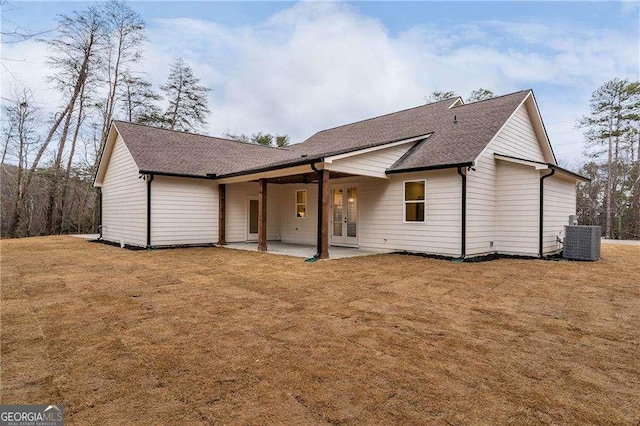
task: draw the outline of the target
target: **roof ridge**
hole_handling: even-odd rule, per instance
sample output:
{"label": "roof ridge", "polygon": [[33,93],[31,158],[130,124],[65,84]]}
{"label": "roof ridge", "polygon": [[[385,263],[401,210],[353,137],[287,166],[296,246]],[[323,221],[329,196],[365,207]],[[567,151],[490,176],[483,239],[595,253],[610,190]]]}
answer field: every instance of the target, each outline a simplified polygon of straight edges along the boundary
{"label": "roof ridge", "polygon": [[143,127],[149,128],[157,130],[167,131],[196,136],[225,141],[238,143],[247,145],[252,146],[257,146],[265,148],[270,148],[279,150],[284,151],[291,151],[286,147],[279,147],[269,146],[236,140],[228,138],[213,136],[183,131],[172,129],[168,129],[160,127],[153,126],[127,121],[115,119],[111,121],[114,123],[118,122]]}
{"label": "roof ridge", "polygon": [[505,94],[486,99],[479,100],[467,103],[462,103],[464,104],[457,106],[452,107],[454,108],[459,108],[465,106],[473,105],[479,103],[493,100],[498,99],[504,97],[511,96],[519,93],[528,92],[532,92],[532,89],[523,89],[525,90],[520,90],[518,91]]}
{"label": "roof ridge", "polygon": [[314,135],[327,131],[332,130],[343,127],[368,121],[388,116],[401,113],[412,110],[448,101],[459,96],[455,96],[449,98],[421,105],[387,113],[372,117],[341,125],[336,126],[318,131]]}

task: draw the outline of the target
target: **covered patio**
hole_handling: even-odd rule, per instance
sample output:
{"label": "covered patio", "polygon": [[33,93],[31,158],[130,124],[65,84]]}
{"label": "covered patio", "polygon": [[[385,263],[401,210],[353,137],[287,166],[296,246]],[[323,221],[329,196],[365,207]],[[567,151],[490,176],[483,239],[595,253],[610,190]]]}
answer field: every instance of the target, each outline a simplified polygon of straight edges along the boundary
{"label": "covered patio", "polygon": [[[272,254],[284,255],[303,258],[308,258],[313,257],[316,253],[317,247],[313,245],[287,243],[276,241],[269,241],[266,252]],[[384,253],[379,251],[371,251],[358,248],[347,247],[331,246],[331,259],[337,259],[372,255]],[[252,251],[258,251],[258,242],[238,242],[234,243],[227,243],[224,248]]]}

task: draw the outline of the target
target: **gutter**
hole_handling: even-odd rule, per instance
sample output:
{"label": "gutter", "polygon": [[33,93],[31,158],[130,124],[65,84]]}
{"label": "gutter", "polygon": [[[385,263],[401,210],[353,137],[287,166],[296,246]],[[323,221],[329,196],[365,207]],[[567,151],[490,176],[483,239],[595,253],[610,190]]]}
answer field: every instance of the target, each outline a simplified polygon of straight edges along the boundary
{"label": "gutter", "polygon": [[318,179],[318,186],[317,227],[317,251],[315,255],[309,258],[315,260],[320,259],[322,248],[322,216],[323,203],[321,202],[323,191],[323,181],[322,170],[317,169],[315,163],[311,163],[311,167],[313,171],[317,173]]}
{"label": "gutter", "polygon": [[543,238],[544,216],[544,181],[545,179],[554,175],[557,170],[553,167],[549,173],[540,177],[539,190],[539,197],[540,195],[539,204],[539,258],[543,258]]}
{"label": "gutter", "polygon": [[462,166],[457,166],[457,172],[460,177],[461,175],[461,188],[462,192],[461,211],[461,254],[460,259],[464,260],[466,256],[466,222],[467,210],[466,206],[467,190],[467,178],[466,173],[462,173]]}
{"label": "gutter", "polygon": [[195,178],[196,179],[207,179],[211,180],[216,178],[216,174],[207,174],[206,176],[200,175],[192,175],[179,173],[163,172],[154,171],[148,170],[139,170],[139,174],[145,174],[153,176],[154,175],[173,177]]}
{"label": "gutter", "polygon": [[98,241],[102,240],[103,236],[103,202],[102,191],[101,187],[97,187],[98,192],[99,196],[99,227],[99,234]]}
{"label": "gutter", "polygon": [[471,167],[475,166],[473,162],[465,162],[463,163],[456,163],[437,165],[433,166],[419,167],[400,169],[388,170],[384,173],[389,174],[395,174],[412,172],[432,170],[447,169],[452,168]]}
{"label": "gutter", "polygon": [[148,174],[147,177],[147,235],[146,244],[147,248],[151,248],[151,184],[154,178],[154,174]]}

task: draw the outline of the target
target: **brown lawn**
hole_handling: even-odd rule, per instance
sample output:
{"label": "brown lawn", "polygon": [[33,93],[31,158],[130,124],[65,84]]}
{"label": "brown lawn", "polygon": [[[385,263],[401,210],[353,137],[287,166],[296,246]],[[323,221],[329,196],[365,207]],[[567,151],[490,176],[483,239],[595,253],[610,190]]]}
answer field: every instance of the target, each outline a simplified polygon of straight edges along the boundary
{"label": "brown lawn", "polygon": [[305,264],[297,258],[213,248],[131,252],[66,236],[1,241],[2,404],[62,402],[70,424],[180,423],[367,423],[528,424],[561,423],[638,424],[640,417],[640,247],[603,245],[603,261],[592,263],[509,260],[470,264],[395,255],[384,255]]}

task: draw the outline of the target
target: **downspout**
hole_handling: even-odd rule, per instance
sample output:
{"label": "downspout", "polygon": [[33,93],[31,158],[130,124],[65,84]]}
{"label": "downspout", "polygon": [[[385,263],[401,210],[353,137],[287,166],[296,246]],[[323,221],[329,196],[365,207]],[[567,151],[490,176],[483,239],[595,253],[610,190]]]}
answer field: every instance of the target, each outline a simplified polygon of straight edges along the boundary
{"label": "downspout", "polygon": [[323,192],[323,181],[322,170],[316,169],[315,163],[311,163],[311,167],[313,171],[317,173],[318,179],[318,186],[317,227],[317,250],[316,254],[307,260],[312,261],[319,259],[322,251],[322,235],[321,237],[322,230],[322,205],[321,201]]}
{"label": "downspout", "polygon": [[461,254],[460,259],[464,260],[466,256],[466,218],[467,208],[466,204],[467,192],[467,184],[466,186],[467,178],[466,173],[462,173],[462,166],[457,166],[457,173],[461,176],[462,180],[461,182],[462,184],[461,191],[462,189],[461,220]]}
{"label": "downspout", "polygon": [[555,173],[555,169],[552,168],[550,173],[547,174],[540,177],[539,186],[539,197],[540,195],[539,204],[539,257],[543,259],[543,237],[544,215],[544,179],[553,176]]}
{"label": "downspout", "polygon": [[98,241],[102,240],[103,236],[103,200],[102,191],[101,187],[97,187],[99,196],[98,198],[99,202],[99,234]]}
{"label": "downspout", "polygon": [[149,174],[147,177],[147,238],[146,245],[149,249],[151,245],[151,184],[154,178],[154,174]]}

